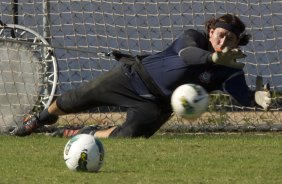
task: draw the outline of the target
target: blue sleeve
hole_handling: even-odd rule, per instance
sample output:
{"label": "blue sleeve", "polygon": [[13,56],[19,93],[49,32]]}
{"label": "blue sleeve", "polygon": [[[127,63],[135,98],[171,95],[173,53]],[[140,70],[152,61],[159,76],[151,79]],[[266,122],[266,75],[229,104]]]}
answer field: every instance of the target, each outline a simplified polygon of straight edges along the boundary
{"label": "blue sleeve", "polygon": [[174,45],[174,50],[186,63],[191,65],[196,64],[202,64],[207,63],[208,60],[211,53],[208,49],[209,41],[204,34],[198,31],[190,29],[190,30],[185,31],[184,34],[179,37],[176,41]]}
{"label": "blue sleeve", "polygon": [[244,106],[255,106],[254,95],[255,92],[251,90],[250,89],[247,85],[245,79],[244,73],[243,71],[239,71],[233,75],[228,79],[224,82],[223,90],[229,94],[239,103]]}

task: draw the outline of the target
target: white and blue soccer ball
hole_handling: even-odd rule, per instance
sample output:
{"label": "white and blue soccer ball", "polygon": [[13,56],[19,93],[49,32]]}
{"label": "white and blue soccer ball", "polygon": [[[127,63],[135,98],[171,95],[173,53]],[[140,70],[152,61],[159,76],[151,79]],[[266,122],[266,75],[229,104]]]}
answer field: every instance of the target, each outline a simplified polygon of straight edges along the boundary
{"label": "white and blue soccer ball", "polygon": [[86,134],[78,134],[70,139],[65,146],[64,151],[64,159],[67,166],[70,170],[77,171],[96,172],[102,167],[104,160],[104,149],[102,144],[100,140],[96,138],[92,135]]}
{"label": "white and blue soccer ball", "polygon": [[171,98],[171,102],[172,108],[176,115],[180,116],[187,119],[192,119],[200,117],[207,109],[209,100],[209,96],[205,89],[202,86],[194,84],[185,84],[176,88],[173,93]]}

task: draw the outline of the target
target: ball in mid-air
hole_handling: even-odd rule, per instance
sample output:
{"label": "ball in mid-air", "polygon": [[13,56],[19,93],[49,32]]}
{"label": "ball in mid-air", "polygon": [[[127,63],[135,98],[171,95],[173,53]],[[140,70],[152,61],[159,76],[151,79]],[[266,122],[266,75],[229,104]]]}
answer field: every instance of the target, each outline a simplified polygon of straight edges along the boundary
{"label": "ball in mid-air", "polygon": [[191,119],[197,118],[204,112],[205,112],[208,106],[209,96],[205,89],[202,86],[194,84],[185,84],[176,88],[173,93],[171,99],[171,103],[173,111],[178,115],[184,118]]}

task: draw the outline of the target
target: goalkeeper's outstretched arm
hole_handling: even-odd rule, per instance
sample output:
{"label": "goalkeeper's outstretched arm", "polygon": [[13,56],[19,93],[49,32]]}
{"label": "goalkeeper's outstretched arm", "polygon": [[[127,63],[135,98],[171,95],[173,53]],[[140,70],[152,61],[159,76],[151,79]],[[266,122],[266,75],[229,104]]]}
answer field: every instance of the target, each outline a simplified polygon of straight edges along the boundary
{"label": "goalkeeper's outstretched arm", "polygon": [[255,90],[251,90],[247,85],[245,79],[244,73],[243,72],[239,72],[235,75],[227,80],[225,82],[223,86],[223,91],[224,91],[231,95],[236,101],[242,105],[247,106],[258,106],[264,109],[264,110],[268,110],[270,105],[271,105],[271,96],[269,84],[267,84],[263,85],[263,80],[261,76],[257,76],[256,83],[256,88]]}

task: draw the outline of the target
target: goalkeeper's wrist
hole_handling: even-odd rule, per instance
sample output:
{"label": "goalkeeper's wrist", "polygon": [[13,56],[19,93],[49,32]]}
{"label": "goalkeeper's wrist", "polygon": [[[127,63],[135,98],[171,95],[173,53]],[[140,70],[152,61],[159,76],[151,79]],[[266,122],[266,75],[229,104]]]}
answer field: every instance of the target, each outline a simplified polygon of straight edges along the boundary
{"label": "goalkeeper's wrist", "polygon": [[213,58],[213,53],[211,53],[208,55],[207,62],[208,63],[214,63],[213,59],[212,56]]}

